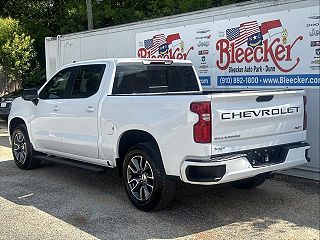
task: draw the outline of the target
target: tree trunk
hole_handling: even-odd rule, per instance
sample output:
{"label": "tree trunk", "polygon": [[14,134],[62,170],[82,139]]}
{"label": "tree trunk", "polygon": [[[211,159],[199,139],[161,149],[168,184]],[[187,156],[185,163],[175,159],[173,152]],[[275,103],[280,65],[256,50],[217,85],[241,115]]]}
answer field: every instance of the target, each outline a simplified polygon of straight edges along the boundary
{"label": "tree trunk", "polygon": [[86,0],[87,10],[87,14],[88,26],[88,30],[92,30],[93,28],[93,17],[92,8],[92,4],[91,0]]}

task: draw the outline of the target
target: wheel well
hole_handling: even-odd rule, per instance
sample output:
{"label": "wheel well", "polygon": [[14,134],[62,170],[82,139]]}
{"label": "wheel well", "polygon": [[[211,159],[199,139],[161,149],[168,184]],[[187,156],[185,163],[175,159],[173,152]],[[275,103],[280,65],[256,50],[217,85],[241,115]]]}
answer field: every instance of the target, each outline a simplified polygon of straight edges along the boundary
{"label": "wheel well", "polygon": [[160,154],[160,150],[158,145],[155,139],[150,133],[140,130],[129,130],[122,135],[119,142],[118,150],[118,154],[119,158],[116,159],[116,162],[118,170],[119,175],[121,178],[122,172],[122,168],[124,159],[126,154],[129,150],[130,148],[139,143],[146,142],[151,142],[155,143],[158,148]]}
{"label": "wheel well", "polygon": [[11,136],[14,130],[18,125],[22,124],[26,125],[23,119],[19,118],[13,118],[10,122],[9,130],[10,132],[10,136]]}

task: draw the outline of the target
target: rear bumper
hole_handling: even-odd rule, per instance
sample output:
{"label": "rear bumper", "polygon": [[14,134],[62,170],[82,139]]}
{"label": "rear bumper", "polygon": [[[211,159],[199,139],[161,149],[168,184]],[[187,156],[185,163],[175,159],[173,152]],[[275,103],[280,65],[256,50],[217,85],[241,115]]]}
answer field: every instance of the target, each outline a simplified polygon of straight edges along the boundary
{"label": "rear bumper", "polygon": [[255,176],[262,173],[271,172],[282,170],[308,163],[310,160],[307,155],[310,146],[306,143],[303,142],[286,145],[287,150],[286,155],[282,161],[278,163],[268,164],[257,166],[251,164],[245,153],[235,153],[228,155],[226,155],[216,158],[211,157],[206,160],[188,159],[183,162],[180,169],[181,177],[182,180],[187,183],[203,185],[211,185],[230,182]]}

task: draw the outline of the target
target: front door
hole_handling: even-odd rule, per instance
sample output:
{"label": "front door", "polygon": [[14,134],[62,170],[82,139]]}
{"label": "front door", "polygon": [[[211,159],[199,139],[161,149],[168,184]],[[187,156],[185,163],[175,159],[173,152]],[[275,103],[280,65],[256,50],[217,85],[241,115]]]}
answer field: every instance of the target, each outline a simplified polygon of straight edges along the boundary
{"label": "front door", "polygon": [[59,117],[60,107],[61,101],[67,97],[67,91],[68,87],[71,83],[73,75],[74,69],[72,68],[67,68],[57,73],[42,89],[39,94],[39,99],[38,104],[34,106],[33,114],[31,117],[31,123],[32,135],[36,149],[37,148],[62,152],[61,151],[63,150],[61,142],[62,136],[61,120]]}

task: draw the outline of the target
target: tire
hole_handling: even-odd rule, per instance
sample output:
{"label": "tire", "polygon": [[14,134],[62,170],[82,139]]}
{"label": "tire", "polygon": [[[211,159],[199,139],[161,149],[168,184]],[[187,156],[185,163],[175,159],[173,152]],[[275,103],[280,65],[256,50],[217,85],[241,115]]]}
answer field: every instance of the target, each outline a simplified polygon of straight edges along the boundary
{"label": "tire", "polygon": [[35,159],[33,158],[35,154],[35,152],[30,142],[26,126],[23,124],[19,124],[14,130],[11,137],[12,145],[12,153],[16,164],[20,169],[27,170],[36,168],[40,166],[41,160]]}
{"label": "tire", "polygon": [[233,182],[229,183],[234,187],[240,189],[251,189],[257,187],[261,185],[265,182],[265,176],[263,175],[258,175],[254,177],[241,180],[240,180]]}
{"label": "tire", "polygon": [[170,204],[174,197],[176,186],[176,181],[167,176],[164,169],[160,153],[155,143],[144,142],[136,145],[131,148],[126,155],[123,164],[122,177],[123,175],[123,182],[127,195],[134,206],[140,210],[145,211],[159,210],[165,208]]}

